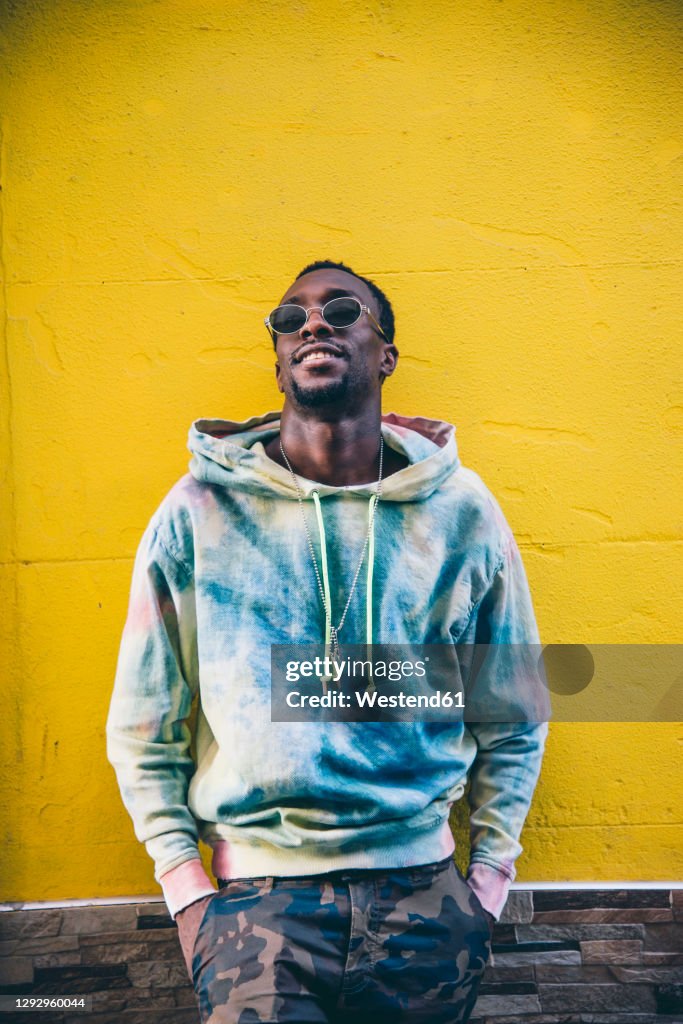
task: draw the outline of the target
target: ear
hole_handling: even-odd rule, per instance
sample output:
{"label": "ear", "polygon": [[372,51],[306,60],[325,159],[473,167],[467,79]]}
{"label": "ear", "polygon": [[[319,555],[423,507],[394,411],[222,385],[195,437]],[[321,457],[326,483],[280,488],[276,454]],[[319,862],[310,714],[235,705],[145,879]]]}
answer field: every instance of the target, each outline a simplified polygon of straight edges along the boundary
{"label": "ear", "polygon": [[281,374],[281,369],[280,365],[277,360],[275,364],[275,369],[276,381],[278,389],[280,393],[284,393],[284,388],[282,383]]}
{"label": "ear", "polygon": [[396,368],[399,356],[398,350],[394,344],[384,343],[380,365],[380,378],[382,381],[386,378],[392,375]]}

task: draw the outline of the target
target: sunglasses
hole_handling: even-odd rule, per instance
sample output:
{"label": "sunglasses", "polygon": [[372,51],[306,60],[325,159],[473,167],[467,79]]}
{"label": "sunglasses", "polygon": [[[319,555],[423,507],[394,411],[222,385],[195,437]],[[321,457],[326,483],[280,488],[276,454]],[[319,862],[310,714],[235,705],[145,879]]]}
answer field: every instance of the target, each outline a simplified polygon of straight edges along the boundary
{"label": "sunglasses", "polygon": [[363,313],[367,314],[373,325],[388,344],[388,338],[368,307],[352,296],[343,296],[330,300],[321,307],[311,307],[307,309],[296,304],[284,304],[276,308],[266,317],[264,323],[275,343],[277,335],[298,333],[307,322],[311,311],[319,310],[325,323],[334,329],[342,329],[350,327],[358,321]]}

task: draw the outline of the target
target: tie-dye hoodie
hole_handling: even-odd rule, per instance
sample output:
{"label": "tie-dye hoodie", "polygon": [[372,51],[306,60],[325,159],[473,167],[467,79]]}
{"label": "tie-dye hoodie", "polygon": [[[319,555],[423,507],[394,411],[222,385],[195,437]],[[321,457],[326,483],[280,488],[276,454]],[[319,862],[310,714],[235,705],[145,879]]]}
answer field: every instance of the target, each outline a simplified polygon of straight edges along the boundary
{"label": "tie-dye hoodie", "polygon": [[[414,866],[439,860],[454,851],[448,813],[470,778],[471,883],[494,914],[500,911],[521,847],[518,841],[539,772],[547,726],[543,724],[481,724],[409,722],[270,722],[270,644],[320,642],[325,636],[325,617],[291,474],[266,456],[263,445],[280,432],[278,412],[239,422],[200,419],[190,430],[191,470],[168,494],[151,520],[139,546],[107,728],[108,753],[139,840],[145,842],[172,914],[214,889],[199,860],[198,838],[213,848],[212,869],[217,878],[315,874],[340,869]],[[383,440],[407,458],[410,465],[385,479],[374,522],[371,594],[362,573],[340,638],[342,643],[366,643],[369,598],[374,643],[538,643],[538,637],[525,574],[514,539],[497,503],[478,477],[459,463],[453,426],[440,421],[384,415]],[[336,487],[300,480],[317,559],[322,557],[312,496],[316,490],[324,524],[333,621],[337,621],[348,595],[368,526],[368,506],[376,484]],[[191,754],[189,718],[194,697],[198,697],[195,748]]]}

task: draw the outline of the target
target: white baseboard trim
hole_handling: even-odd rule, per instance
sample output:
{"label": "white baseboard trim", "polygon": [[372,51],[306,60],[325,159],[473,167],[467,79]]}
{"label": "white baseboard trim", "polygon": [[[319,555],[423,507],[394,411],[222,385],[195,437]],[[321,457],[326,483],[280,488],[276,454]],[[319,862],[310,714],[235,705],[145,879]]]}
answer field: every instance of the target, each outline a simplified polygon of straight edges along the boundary
{"label": "white baseboard trim", "polygon": [[[608,882],[604,881],[590,882],[537,882],[529,881],[512,883],[511,887],[512,891],[569,891],[592,890],[667,890],[683,888],[683,881],[620,881]],[[139,895],[114,897],[70,899],[41,901],[11,902],[0,904],[0,912],[23,910],[43,910],[93,906],[106,906],[148,903],[153,904],[164,904],[162,895]]]}

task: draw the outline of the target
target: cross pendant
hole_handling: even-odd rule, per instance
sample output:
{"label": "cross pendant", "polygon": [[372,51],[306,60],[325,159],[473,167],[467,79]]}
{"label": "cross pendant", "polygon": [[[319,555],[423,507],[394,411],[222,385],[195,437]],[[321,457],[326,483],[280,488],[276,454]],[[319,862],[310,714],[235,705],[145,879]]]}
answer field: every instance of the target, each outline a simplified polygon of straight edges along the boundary
{"label": "cross pendant", "polygon": [[[326,656],[333,661],[338,661],[340,652],[337,629],[335,626],[330,626],[330,642],[326,650]],[[326,675],[321,677],[321,681],[324,695],[328,693],[329,686],[333,679],[333,675]],[[337,681],[336,688],[339,688],[339,684]]]}
{"label": "cross pendant", "polygon": [[340,651],[339,645],[337,628],[331,625],[330,634],[330,657],[334,660],[338,660]]}

